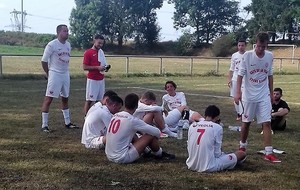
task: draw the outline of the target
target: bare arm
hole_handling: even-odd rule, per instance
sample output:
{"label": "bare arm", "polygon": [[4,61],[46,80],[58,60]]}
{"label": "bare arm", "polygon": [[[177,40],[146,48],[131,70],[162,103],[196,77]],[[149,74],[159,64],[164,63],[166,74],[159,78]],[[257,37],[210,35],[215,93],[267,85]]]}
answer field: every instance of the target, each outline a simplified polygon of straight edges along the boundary
{"label": "bare arm", "polygon": [[83,70],[87,71],[94,70],[104,71],[105,69],[105,67],[103,66],[92,66],[84,64],[83,65]]}
{"label": "bare arm", "polygon": [[279,109],[278,112],[275,112],[270,115],[273,117],[279,117],[287,115],[289,112],[290,111],[286,108],[281,108],[283,109]]}
{"label": "bare arm", "polygon": [[269,76],[268,77],[269,86],[270,96],[271,102],[273,105],[274,100],[273,95],[273,75]]}
{"label": "bare arm", "polygon": [[48,66],[48,62],[41,61],[43,70],[45,71],[47,78],[48,76],[49,69]]}
{"label": "bare arm", "polygon": [[232,82],[233,71],[230,70],[228,74],[228,87],[231,87],[232,84],[231,80]]}
{"label": "bare arm", "polygon": [[237,89],[236,94],[234,98],[235,103],[238,104],[239,104],[239,102],[241,99],[241,87],[243,76],[238,75],[237,80]]}

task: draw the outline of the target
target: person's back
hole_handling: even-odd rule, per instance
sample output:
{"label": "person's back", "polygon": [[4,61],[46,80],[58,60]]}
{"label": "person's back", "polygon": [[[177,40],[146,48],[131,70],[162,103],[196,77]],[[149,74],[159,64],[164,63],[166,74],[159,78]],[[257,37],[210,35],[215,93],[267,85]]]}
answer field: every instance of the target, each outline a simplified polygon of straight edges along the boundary
{"label": "person's back", "polygon": [[193,123],[189,129],[188,134],[188,147],[189,156],[186,162],[188,169],[200,172],[208,171],[216,166],[216,162],[215,158],[221,156],[221,147],[223,130],[221,126],[211,121],[199,120],[201,121]]}

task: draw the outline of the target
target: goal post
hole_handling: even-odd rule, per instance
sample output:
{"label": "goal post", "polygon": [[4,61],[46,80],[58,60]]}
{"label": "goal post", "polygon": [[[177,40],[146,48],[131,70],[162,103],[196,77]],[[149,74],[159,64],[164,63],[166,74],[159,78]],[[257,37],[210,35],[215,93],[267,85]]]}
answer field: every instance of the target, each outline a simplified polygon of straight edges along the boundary
{"label": "goal post", "polygon": [[[291,56],[292,60],[291,58],[292,61],[292,64],[294,64],[295,55],[295,51],[297,47],[297,45],[287,44],[268,44],[268,47],[292,47],[292,51]],[[253,49],[255,48],[256,44],[253,44]],[[289,56],[288,58],[290,58]]]}

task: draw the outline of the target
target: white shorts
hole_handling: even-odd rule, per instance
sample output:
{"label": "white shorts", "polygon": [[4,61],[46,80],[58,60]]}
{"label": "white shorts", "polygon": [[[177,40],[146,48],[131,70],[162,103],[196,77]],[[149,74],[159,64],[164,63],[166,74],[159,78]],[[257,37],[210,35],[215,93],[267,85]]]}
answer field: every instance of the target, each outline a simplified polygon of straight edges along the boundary
{"label": "white shorts", "polygon": [[257,124],[260,124],[266,122],[270,122],[271,120],[271,115],[272,107],[271,102],[269,96],[267,99],[266,97],[263,101],[259,102],[248,102],[242,101],[244,109],[244,113],[242,115],[242,121],[245,122],[252,122],[255,116],[257,120]]}
{"label": "white shorts", "polygon": [[47,88],[45,96],[50,97],[57,98],[60,96],[65,97],[65,98],[69,97],[70,82],[70,78],[69,73],[65,73],[63,74],[52,71],[49,71],[48,75],[48,79]]}
{"label": "white shorts", "polygon": [[86,90],[86,101],[93,101],[102,100],[104,94],[105,88],[105,83],[104,79],[102,80],[96,80],[88,79],[87,77]]}
{"label": "white shorts", "polygon": [[236,166],[237,162],[237,158],[235,154],[233,153],[229,153],[231,154],[224,154],[222,155],[218,158],[216,158],[216,166],[206,171],[209,172],[215,172],[229,169],[233,169]]}
{"label": "white shorts", "polygon": [[109,160],[117,163],[123,163],[123,164],[127,163],[131,163],[138,159],[140,156],[138,152],[134,146],[133,144],[130,144],[128,148],[127,152],[126,152],[124,157],[118,160]]}
{"label": "white shorts", "polygon": [[167,116],[164,115],[164,119],[165,123],[166,124],[170,127],[172,128],[173,127],[175,128],[177,126],[178,122],[181,118],[182,114],[181,113],[178,109],[174,109],[174,110],[169,111]]}

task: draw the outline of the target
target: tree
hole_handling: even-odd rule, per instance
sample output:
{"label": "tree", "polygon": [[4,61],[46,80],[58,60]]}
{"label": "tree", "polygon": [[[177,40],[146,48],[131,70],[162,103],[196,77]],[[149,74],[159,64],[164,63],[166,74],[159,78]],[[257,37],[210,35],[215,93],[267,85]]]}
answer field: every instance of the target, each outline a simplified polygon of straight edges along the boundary
{"label": "tree", "polygon": [[196,39],[196,45],[200,45],[200,42],[204,42],[208,43],[218,37],[229,32],[230,30],[234,31],[239,24],[241,19],[238,15],[239,12],[238,7],[238,1],[224,0],[171,0],[168,2],[174,3],[175,6],[174,21],[175,28],[183,28],[188,26],[192,27],[195,31]]}

